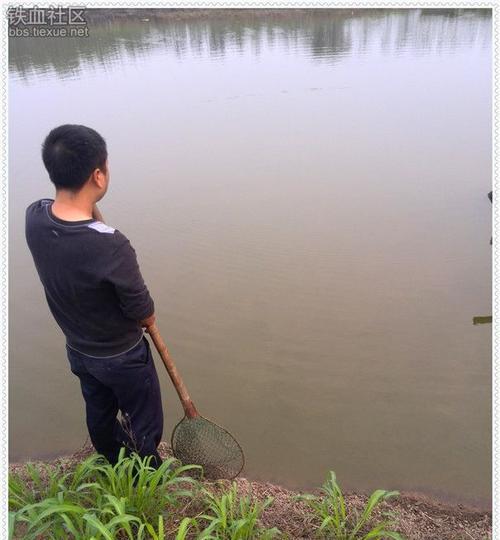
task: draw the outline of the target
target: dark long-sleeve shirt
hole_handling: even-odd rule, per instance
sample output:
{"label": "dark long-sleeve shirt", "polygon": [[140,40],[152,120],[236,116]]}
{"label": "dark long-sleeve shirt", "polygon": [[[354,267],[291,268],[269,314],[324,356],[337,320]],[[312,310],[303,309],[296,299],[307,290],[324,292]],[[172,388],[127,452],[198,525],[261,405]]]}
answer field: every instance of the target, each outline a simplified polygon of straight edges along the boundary
{"label": "dark long-sleeve shirt", "polygon": [[31,204],[26,210],[26,238],[52,314],[65,335],[67,346],[90,356],[104,357],[117,355],[130,349],[142,338],[143,332],[139,322],[154,313],[154,304],[140,272],[135,252],[129,241],[121,232],[93,219],[71,222],[59,219],[51,211],[53,199],[42,199]]}

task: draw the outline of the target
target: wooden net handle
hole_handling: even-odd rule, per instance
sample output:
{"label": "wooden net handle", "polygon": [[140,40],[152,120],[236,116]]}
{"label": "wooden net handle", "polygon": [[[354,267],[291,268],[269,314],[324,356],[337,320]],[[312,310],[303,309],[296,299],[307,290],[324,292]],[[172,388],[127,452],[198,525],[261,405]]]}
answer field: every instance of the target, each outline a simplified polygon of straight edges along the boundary
{"label": "wooden net handle", "polygon": [[161,336],[156,323],[154,323],[145,330],[150,336],[157,350],[160,355],[179,397],[187,418],[194,418],[199,416],[199,415],[189,395],[186,387],[172,359],[169,354],[167,347]]}

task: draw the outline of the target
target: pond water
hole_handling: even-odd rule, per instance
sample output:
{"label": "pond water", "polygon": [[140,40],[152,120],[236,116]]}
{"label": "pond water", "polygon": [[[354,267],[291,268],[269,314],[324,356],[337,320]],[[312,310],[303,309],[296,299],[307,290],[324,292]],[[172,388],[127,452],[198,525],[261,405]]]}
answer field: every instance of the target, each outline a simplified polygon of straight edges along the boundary
{"label": "pond water", "polygon": [[[30,202],[54,194],[40,157],[40,143],[51,128],[63,123],[83,123],[96,129],[108,140],[112,184],[100,207],[107,223],[127,234],[136,250],[144,277],[155,300],[159,327],[200,411],[235,433],[247,453],[246,476],[302,489],[320,485],[332,468],[347,489],[409,489],[456,500],[488,505],[491,493],[491,325],[472,325],[473,316],[491,315],[491,205],[487,197],[491,182],[491,11],[400,10],[243,12],[174,18],[135,17],[90,23],[88,39],[10,38],[9,168],[10,272],[9,445],[12,462],[74,452],[87,438],[79,381],[70,373],[62,335],[51,317],[24,238],[24,210]],[[163,393],[166,441],[182,410],[164,368],[156,356]]]}

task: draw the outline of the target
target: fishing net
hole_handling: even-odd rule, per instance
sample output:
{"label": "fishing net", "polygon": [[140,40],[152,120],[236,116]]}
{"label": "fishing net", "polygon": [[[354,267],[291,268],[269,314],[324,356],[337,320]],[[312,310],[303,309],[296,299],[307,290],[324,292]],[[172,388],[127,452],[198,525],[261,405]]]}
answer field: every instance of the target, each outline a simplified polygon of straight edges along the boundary
{"label": "fishing net", "polygon": [[184,464],[194,464],[203,466],[204,476],[209,479],[233,479],[240,473],[244,465],[244,456],[240,445],[228,431],[214,423],[200,416],[189,418],[185,416],[173,430],[171,441],[174,456]]}
{"label": "fishing net", "polygon": [[154,321],[146,330],[151,337],[161,357],[174,386],[178,394],[185,413],[184,417],[174,428],[171,439],[171,444],[174,456],[186,465],[192,464],[201,466],[205,477],[211,479],[233,479],[240,473],[244,465],[244,457],[242,449],[236,440],[228,431],[216,424],[200,416],[174,363]]}

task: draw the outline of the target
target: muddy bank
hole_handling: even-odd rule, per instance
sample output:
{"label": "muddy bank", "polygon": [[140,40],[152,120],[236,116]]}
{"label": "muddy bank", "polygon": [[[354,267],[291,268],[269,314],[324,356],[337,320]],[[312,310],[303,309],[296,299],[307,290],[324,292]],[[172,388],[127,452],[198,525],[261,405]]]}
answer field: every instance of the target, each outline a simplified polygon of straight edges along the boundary
{"label": "muddy bank", "polygon": [[[325,13],[343,15],[350,15],[383,12],[384,8],[363,8],[359,9],[335,8],[319,8],[315,9],[299,8],[261,8],[187,8],[88,8],[85,13],[85,17],[89,22],[104,21],[116,21],[120,19],[157,20],[169,20],[176,21],[197,19],[242,17],[246,16],[257,17],[268,17],[272,16],[287,17],[307,14],[322,17]],[[451,13],[459,10],[450,9]]]}
{"label": "muddy bank", "polygon": [[[378,512],[390,510],[394,515],[397,526],[394,528],[409,540],[486,540],[492,538],[492,512],[467,507],[463,505],[452,505],[418,494],[402,492],[399,497],[383,504]],[[289,539],[315,539],[315,519],[310,510],[304,503],[294,500],[298,493],[270,483],[250,481],[245,478],[238,478],[236,482],[240,493],[250,493],[259,500],[264,500],[268,497],[273,497],[274,501],[264,512],[261,523],[267,527],[278,527]],[[70,456],[56,459],[47,463],[48,465],[70,469],[77,463],[93,453],[93,446],[87,445]],[[368,497],[365,493],[345,492],[346,507],[361,511]],[[162,442],[159,449],[163,459],[171,455],[169,446]],[[24,464],[9,464],[9,470],[13,472],[21,472]],[[185,515],[180,515],[178,519],[179,523]],[[210,487],[212,483],[206,482],[206,486]]]}
{"label": "muddy bank", "polygon": [[[115,8],[86,8],[85,17],[88,22],[97,23],[124,20],[137,20],[145,22],[154,21],[187,21],[195,19],[218,19],[223,18],[227,20],[234,18],[260,18],[264,19],[275,18],[283,19],[306,15],[320,18],[326,15],[333,15],[355,17],[368,15],[379,16],[387,12],[387,8],[375,8],[259,8]],[[450,17],[456,17],[461,15],[465,12],[474,12],[480,15],[487,16],[491,14],[491,9],[461,8],[420,9],[422,16],[439,14]],[[408,8],[390,8],[390,12],[406,12]]]}
{"label": "muddy bank", "polygon": [[[491,513],[468,509],[461,506],[449,506],[422,496],[413,496],[401,493],[400,497],[389,503],[383,503],[383,509],[393,511],[397,523],[396,530],[409,540],[459,540],[466,539],[482,540],[491,539],[492,529],[492,522]],[[291,538],[304,539],[318,538],[314,535],[314,526],[313,519],[308,508],[293,500],[296,494],[275,485],[251,482],[241,478],[238,482],[245,490],[247,485],[260,499],[271,495],[275,501],[272,507],[266,510],[263,520],[268,527],[277,526],[281,531],[289,534]],[[348,492],[345,497],[347,506],[361,511],[368,497],[364,494]]]}

